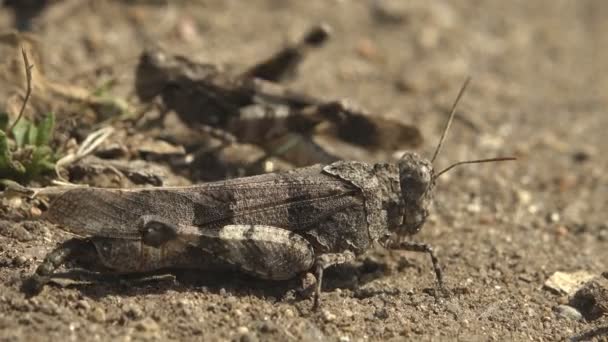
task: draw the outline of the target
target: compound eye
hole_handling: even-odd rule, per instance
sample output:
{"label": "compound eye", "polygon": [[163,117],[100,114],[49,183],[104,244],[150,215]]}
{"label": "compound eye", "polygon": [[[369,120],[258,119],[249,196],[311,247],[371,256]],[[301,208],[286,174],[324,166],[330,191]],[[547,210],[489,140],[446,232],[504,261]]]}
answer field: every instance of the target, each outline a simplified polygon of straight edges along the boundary
{"label": "compound eye", "polygon": [[408,201],[416,201],[422,197],[426,193],[429,186],[429,182],[425,178],[425,177],[419,174],[409,175],[405,175],[401,179],[401,190],[405,200]]}
{"label": "compound eye", "polygon": [[399,163],[401,190],[404,200],[408,202],[418,202],[428,191],[431,186],[432,180],[432,167],[430,162],[414,153],[405,153]]}

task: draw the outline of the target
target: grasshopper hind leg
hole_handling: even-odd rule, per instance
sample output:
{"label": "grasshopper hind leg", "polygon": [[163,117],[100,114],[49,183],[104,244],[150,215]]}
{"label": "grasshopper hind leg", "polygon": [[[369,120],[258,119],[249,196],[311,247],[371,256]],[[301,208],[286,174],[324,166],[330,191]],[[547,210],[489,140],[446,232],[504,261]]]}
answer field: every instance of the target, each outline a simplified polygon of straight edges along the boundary
{"label": "grasshopper hind leg", "polygon": [[43,261],[38,267],[33,275],[24,281],[22,285],[22,291],[31,296],[37,294],[41,291],[45,284],[49,282],[53,273],[62,265],[69,260],[78,252],[92,247],[90,241],[77,238],[73,238],[64,242],[47,255]]}
{"label": "grasshopper hind leg", "polygon": [[310,270],[315,265],[315,255],[313,247],[304,237],[286,229],[265,225],[238,224],[234,225],[227,225],[221,228],[209,228],[184,225],[175,225],[161,229],[175,230],[176,239],[212,255],[220,260],[236,267],[242,271],[262,279],[273,280],[285,280],[293,278],[303,272]]}

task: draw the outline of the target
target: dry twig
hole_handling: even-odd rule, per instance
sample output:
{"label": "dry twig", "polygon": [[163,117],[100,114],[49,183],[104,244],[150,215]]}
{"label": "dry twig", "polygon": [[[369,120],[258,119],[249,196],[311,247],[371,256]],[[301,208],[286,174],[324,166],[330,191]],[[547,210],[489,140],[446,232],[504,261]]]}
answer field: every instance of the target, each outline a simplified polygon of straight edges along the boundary
{"label": "dry twig", "polygon": [[26,87],[26,94],[18,115],[17,119],[13,123],[8,131],[11,132],[23,116],[25,108],[31,94],[31,83],[32,79],[31,70],[35,65],[30,65],[27,54],[22,47],[22,54],[24,62],[25,67],[26,79],[27,83]]}
{"label": "dry twig", "polygon": [[80,146],[76,152],[68,154],[56,162],[55,169],[56,173],[59,180],[64,180],[60,174],[60,167],[64,167],[68,165],[76,162],[80,160],[90,154],[104,141],[115,131],[112,127],[108,126],[100,129],[88,135],[86,139],[82,142]]}

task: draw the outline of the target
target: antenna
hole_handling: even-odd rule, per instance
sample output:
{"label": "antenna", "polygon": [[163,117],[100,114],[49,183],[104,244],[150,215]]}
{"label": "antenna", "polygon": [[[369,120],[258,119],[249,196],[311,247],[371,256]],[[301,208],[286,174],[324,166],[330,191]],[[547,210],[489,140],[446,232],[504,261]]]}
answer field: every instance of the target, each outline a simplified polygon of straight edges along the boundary
{"label": "antenna", "polygon": [[501,157],[497,158],[486,159],[474,160],[457,162],[453,164],[434,175],[434,179],[436,179],[443,174],[455,167],[460,165],[467,164],[483,163],[490,162],[509,161],[516,160],[516,158],[514,157]]}
{"label": "antenna", "polygon": [[470,81],[471,81],[470,75],[464,82],[460,89],[460,90],[452,106],[449,118],[441,136],[433,156],[431,160],[431,164],[433,163],[437,156],[447,135],[447,133],[452,123],[453,119],[455,115],[457,105],[459,102]]}

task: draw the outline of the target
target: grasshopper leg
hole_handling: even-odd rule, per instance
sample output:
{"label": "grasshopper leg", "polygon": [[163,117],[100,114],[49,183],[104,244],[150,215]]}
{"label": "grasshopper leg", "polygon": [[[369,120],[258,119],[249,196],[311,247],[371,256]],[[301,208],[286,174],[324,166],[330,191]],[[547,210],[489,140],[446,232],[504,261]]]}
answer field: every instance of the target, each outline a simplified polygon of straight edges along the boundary
{"label": "grasshopper leg", "polygon": [[30,278],[26,279],[22,285],[22,290],[29,295],[34,295],[38,294],[50,279],[53,272],[73,256],[76,251],[83,248],[88,248],[89,241],[77,238],[73,238],[64,242],[46,256],[42,263],[38,267],[35,272]]}
{"label": "grasshopper leg", "polygon": [[274,280],[286,280],[312,268],[315,262],[314,250],[308,241],[303,237],[291,231],[277,227],[262,225],[227,225],[221,228],[209,228],[178,224],[175,224],[154,216],[147,216],[142,218],[142,241],[147,244],[159,246],[168,241],[175,239],[212,254],[219,259],[237,267],[243,271],[263,279]]}
{"label": "grasshopper leg", "polygon": [[412,241],[400,241],[390,246],[391,249],[399,249],[413,252],[426,253],[430,256],[434,271],[436,276],[437,282],[439,289],[444,290],[443,273],[438,260],[431,245],[425,243],[421,243]]}
{"label": "grasshopper leg", "polygon": [[313,310],[318,309],[323,276],[324,270],[329,267],[340,264],[347,263],[354,261],[355,257],[354,252],[346,251],[342,253],[331,253],[323,254],[317,257],[315,265],[316,267],[316,275],[317,281],[315,289],[313,306]]}

